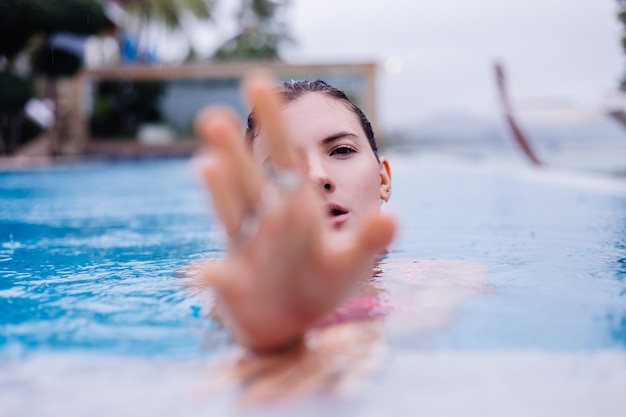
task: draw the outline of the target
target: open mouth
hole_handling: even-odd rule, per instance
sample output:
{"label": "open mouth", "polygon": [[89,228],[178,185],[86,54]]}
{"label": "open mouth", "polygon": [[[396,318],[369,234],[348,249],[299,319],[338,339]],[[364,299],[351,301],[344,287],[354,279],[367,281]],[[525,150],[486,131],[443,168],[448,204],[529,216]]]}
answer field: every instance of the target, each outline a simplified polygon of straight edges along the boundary
{"label": "open mouth", "polygon": [[330,217],[339,216],[347,213],[348,212],[344,210],[339,208],[331,208],[328,213]]}
{"label": "open mouth", "polygon": [[347,219],[349,211],[344,208],[338,205],[334,204],[329,204],[327,207],[327,213],[330,220],[333,225],[338,226],[344,223]]}

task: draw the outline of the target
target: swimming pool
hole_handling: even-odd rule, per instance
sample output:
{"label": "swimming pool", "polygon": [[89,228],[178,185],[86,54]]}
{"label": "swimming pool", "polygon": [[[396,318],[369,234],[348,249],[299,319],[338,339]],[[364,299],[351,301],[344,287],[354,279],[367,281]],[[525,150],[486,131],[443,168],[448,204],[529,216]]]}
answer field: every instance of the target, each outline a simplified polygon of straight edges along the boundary
{"label": "swimming pool", "polygon": [[[389,337],[389,353],[382,370],[354,395],[344,399],[316,399],[279,410],[262,408],[256,412],[307,415],[376,415],[394,413],[432,415],[626,415],[626,179],[527,168],[514,164],[475,163],[423,155],[390,155],[394,164],[394,196],[388,209],[397,212],[403,228],[390,257],[472,262],[488,266],[489,291],[468,298],[452,322],[429,330]],[[189,394],[211,376],[201,365],[231,349],[228,335],[203,316],[201,301],[181,288],[175,270],[193,261],[223,255],[219,230],[214,225],[204,196],[186,160],[70,163],[47,168],[0,172],[0,415],[137,415],[220,415],[241,413],[227,396],[189,401]]]}

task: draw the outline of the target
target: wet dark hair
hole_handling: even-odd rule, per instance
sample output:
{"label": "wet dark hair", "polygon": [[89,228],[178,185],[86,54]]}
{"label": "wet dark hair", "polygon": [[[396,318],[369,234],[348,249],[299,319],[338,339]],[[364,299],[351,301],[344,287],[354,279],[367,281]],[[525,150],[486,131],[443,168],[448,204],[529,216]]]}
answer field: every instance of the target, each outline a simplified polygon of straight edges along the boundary
{"label": "wet dark hair", "polygon": [[[357,117],[363,129],[370,146],[377,160],[378,158],[378,150],[376,141],[371,124],[361,109],[341,90],[321,80],[307,81],[309,80],[292,80],[283,82],[277,89],[283,100],[287,103],[292,102],[307,93],[320,93],[344,103]],[[253,110],[248,116],[245,137],[248,142],[252,143],[259,133],[259,127]]]}

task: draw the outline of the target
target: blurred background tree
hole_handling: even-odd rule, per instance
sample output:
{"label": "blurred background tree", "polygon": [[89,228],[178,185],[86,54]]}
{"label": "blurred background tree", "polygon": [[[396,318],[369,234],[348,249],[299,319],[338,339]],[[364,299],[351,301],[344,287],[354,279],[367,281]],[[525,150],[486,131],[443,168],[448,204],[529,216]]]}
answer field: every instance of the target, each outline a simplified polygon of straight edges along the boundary
{"label": "blurred background tree", "polygon": [[[621,43],[625,53],[626,51],[626,0],[617,0],[618,6],[618,18],[624,27],[624,33],[621,38]],[[622,90],[626,90],[626,75],[622,77],[621,86],[620,86]]]}
{"label": "blurred background tree", "polygon": [[[187,32],[185,19],[190,18],[211,22],[216,4],[216,0],[116,0],[127,11],[132,19],[128,24],[138,38],[133,40],[141,51],[152,51],[155,47],[156,37],[151,35],[155,31],[164,30],[169,31],[178,30],[186,36],[189,50],[188,59],[193,59],[196,55],[191,39],[191,35]],[[148,55],[140,53],[140,60],[151,62],[152,58]]]}
{"label": "blurred background tree", "polygon": [[[217,0],[0,0],[0,153],[11,154],[22,144],[42,130],[32,120],[25,116],[25,106],[34,97],[49,98],[54,105],[56,123],[50,137],[64,138],[68,133],[62,116],[59,112],[59,80],[74,76],[82,67],[86,37],[107,31],[117,34],[129,30],[150,43],[156,29],[179,30],[191,40],[191,35],[187,30],[188,18],[212,21],[217,4],[226,4]],[[218,47],[211,57],[216,60],[265,60],[280,59],[280,47],[287,42],[293,42],[283,17],[290,0],[241,0],[236,16],[237,27],[236,34]],[[118,21],[112,22],[109,7],[113,4],[125,11],[132,21],[129,27],[120,26]],[[190,52],[187,60],[193,60],[198,58],[192,47],[193,43],[189,40]],[[34,79],[43,79],[43,87],[39,84],[34,84]]]}
{"label": "blurred background tree", "polygon": [[214,0],[119,0],[131,14],[135,15],[145,22],[151,22],[156,21],[162,23],[170,29],[180,27],[184,24],[182,18],[185,13],[190,13],[199,18],[204,19],[210,19],[215,4]]}
{"label": "blurred background tree", "polygon": [[[74,48],[66,46],[70,44],[79,44],[80,38],[99,33],[112,25],[105,14],[102,3],[96,0],[1,0],[0,5],[0,93],[0,132],[2,147],[0,153],[12,154],[21,143],[28,140],[33,133],[33,122],[25,118],[24,107],[29,100],[35,96],[34,78],[41,75],[46,81],[44,95],[56,101],[56,79],[63,77],[72,77],[82,66],[82,54]],[[58,44],[53,43],[57,34],[65,34],[65,48],[62,41]],[[25,64],[29,55],[31,65]]]}
{"label": "blurred background tree", "polygon": [[[288,6],[289,0],[241,0],[238,12],[235,17],[237,22],[237,34],[225,42],[213,53],[213,58],[219,60],[280,59],[279,49],[283,43],[292,41],[285,23],[281,14]],[[178,29],[187,35],[190,51],[186,60],[195,60],[198,56],[194,50],[189,35],[185,29],[185,16],[192,16],[197,19],[210,20],[214,19],[214,10],[218,5],[216,0],[117,0],[135,20],[134,30],[138,38],[136,42],[140,44],[140,48],[145,48],[147,43],[155,29],[161,27],[170,30]]]}
{"label": "blurred background tree", "polygon": [[149,123],[158,123],[162,121],[162,116],[158,104],[160,96],[164,93],[166,86],[165,82],[157,80],[132,81],[128,80],[120,81],[103,81],[93,84],[95,90],[92,115],[90,121],[90,130],[93,136],[100,138],[117,139],[124,139],[131,138],[136,136],[142,124]]}
{"label": "blurred background tree", "polygon": [[281,18],[280,13],[284,11],[289,4],[289,0],[242,0],[240,9],[237,15],[238,33],[232,38],[228,40],[217,49],[213,56],[216,60],[243,60],[252,59],[275,60],[280,59],[279,48],[286,42],[293,42],[286,24]]}

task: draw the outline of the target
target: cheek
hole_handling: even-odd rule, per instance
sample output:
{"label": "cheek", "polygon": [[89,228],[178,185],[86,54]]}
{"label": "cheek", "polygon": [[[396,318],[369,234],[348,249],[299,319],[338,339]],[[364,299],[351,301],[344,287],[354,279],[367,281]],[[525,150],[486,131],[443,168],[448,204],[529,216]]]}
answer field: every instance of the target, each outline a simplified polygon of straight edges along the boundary
{"label": "cheek", "polygon": [[252,158],[256,165],[262,168],[263,162],[268,157],[268,153],[263,140],[259,134],[254,140],[250,148]]}
{"label": "cheek", "polygon": [[377,163],[375,167],[370,163],[362,163],[368,161],[364,161],[358,166],[354,166],[345,172],[343,184],[351,199],[357,206],[353,207],[367,209],[379,207],[380,203],[380,178]]}

